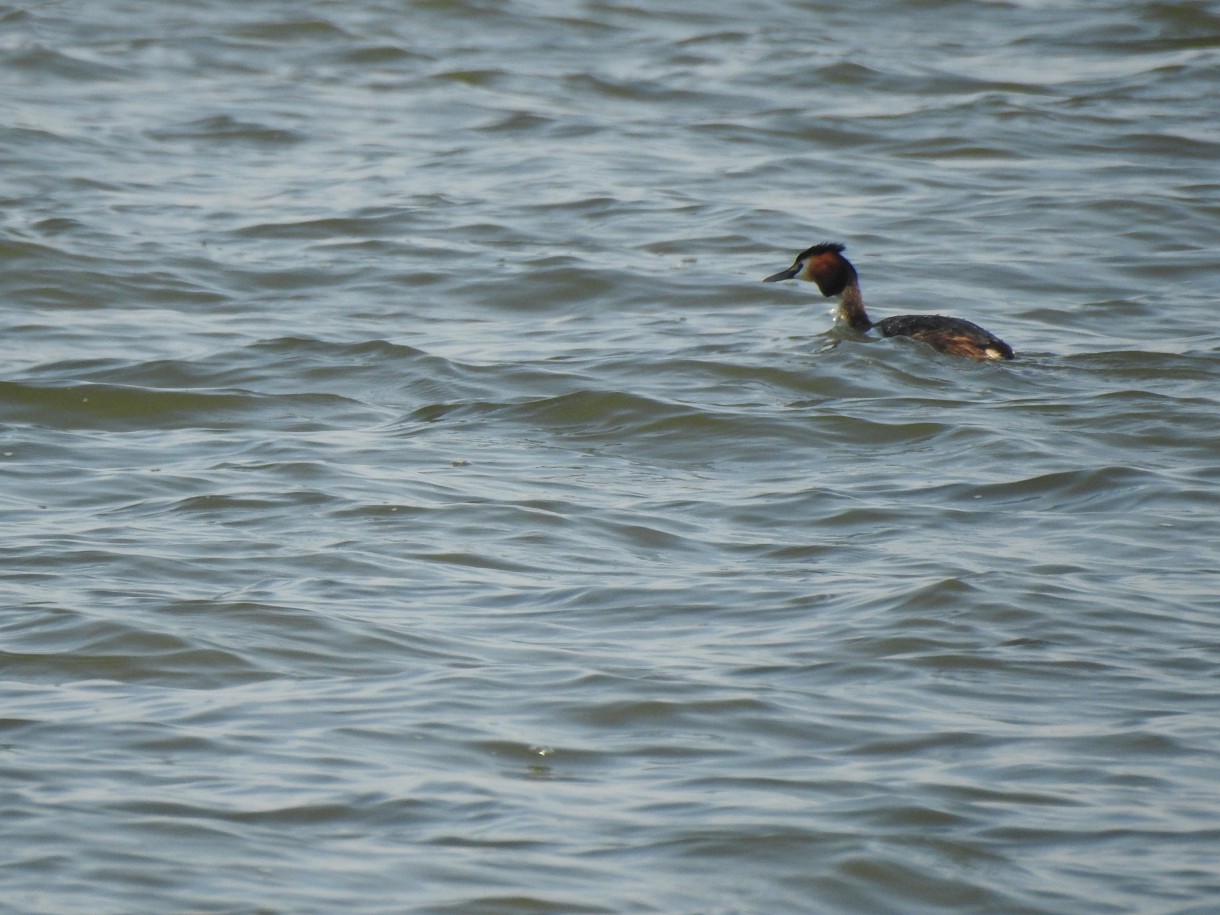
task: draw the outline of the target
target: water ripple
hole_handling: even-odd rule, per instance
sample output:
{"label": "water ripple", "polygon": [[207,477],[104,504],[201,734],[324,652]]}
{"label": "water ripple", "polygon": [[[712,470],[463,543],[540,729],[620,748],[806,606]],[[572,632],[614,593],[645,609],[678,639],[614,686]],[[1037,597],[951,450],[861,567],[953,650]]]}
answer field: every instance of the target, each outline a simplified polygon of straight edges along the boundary
{"label": "water ripple", "polygon": [[[1217,16],[1199,3],[965,4],[942,0],[804,9],[502,0],[298,5],[266,3],[0,8],[0,66],[7,74],[0,259],[7,369],[0,381],[0,502],[7,612],[0,624],[6,896],[21,911],[805,912],[1202,911],[1216,896],[1216,530],[1215,129],[1202,113],[1213,93]],[[815,287],[759,282],[795,250],[824,238],[848,241],[872,314],[959,313],[1003,334],[1022,357],[1004,366],[963,363],[908,340],[861,338],[836,326]]]}

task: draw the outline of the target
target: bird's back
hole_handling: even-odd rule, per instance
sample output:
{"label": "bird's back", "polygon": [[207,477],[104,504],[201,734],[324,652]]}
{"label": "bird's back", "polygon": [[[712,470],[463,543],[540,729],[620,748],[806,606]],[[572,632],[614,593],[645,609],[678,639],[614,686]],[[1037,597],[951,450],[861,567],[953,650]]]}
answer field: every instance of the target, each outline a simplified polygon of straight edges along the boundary
{"label": "bird's back", "polygon": [[979,359],[1014,359],[1013,350],[1006,343],[983,328],[967,320],[939,315],[901,315],[883,319],[872,326],[884,336],[908,336],[926,343],[938,350],[948,354]]}

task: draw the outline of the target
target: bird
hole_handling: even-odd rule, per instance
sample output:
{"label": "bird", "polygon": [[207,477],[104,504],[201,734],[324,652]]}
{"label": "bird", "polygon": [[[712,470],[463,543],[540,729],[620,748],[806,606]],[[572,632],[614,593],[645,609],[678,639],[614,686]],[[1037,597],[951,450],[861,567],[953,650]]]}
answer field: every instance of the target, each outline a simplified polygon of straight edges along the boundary
{"label": "bird", "polygon": [[824,242],[812,246],[798,254],[790,267],[765,278],[764,283],[793,279],[814,282],[825,297],[839,297],[836,315],[860,334],[875,328],[884,337],[906,336],[923,342],[944,353],[978,360],[997,359],[1011,360],[1016,356],[1009,345],[985,329],[967,320],[933,314],[902,315],[885,318],[874,323],[866,312],[860,288],[857,271],[843,253],[846,245],[834,242]]}

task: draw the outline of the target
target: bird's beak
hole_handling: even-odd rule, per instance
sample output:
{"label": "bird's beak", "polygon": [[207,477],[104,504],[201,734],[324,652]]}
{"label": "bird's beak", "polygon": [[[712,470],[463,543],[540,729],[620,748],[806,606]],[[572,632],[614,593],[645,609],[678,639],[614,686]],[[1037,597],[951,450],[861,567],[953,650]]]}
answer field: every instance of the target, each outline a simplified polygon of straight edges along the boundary
{"label": "bird's beak", "polygon": [[773,275],[766,277],[762,282],[772,282],[790,279],[795,277],[799,270],[798,264],[793,266]]}

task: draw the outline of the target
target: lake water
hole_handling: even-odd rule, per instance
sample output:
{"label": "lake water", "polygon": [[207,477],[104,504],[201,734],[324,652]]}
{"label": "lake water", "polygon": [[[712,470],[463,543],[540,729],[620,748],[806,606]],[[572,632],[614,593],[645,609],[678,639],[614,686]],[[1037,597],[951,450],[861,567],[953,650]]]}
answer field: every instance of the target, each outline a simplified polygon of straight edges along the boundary
{"label": "lake water", "polygon": [[[0,910],[29,913],[1187,913],[1220,911],[1220,270],[1219,6],[1202,0],[891,0],[749,3],[523,0],[163,2],[0,2],[0,316],[0,472],[4,607],[0,622]],[[813,285],[759,282],[823,239],[846,242],[874,316],[937,311],[978,321],[1018,350],[1013,363],[973,363],[903,339],[857,339],[839,329]]]}

